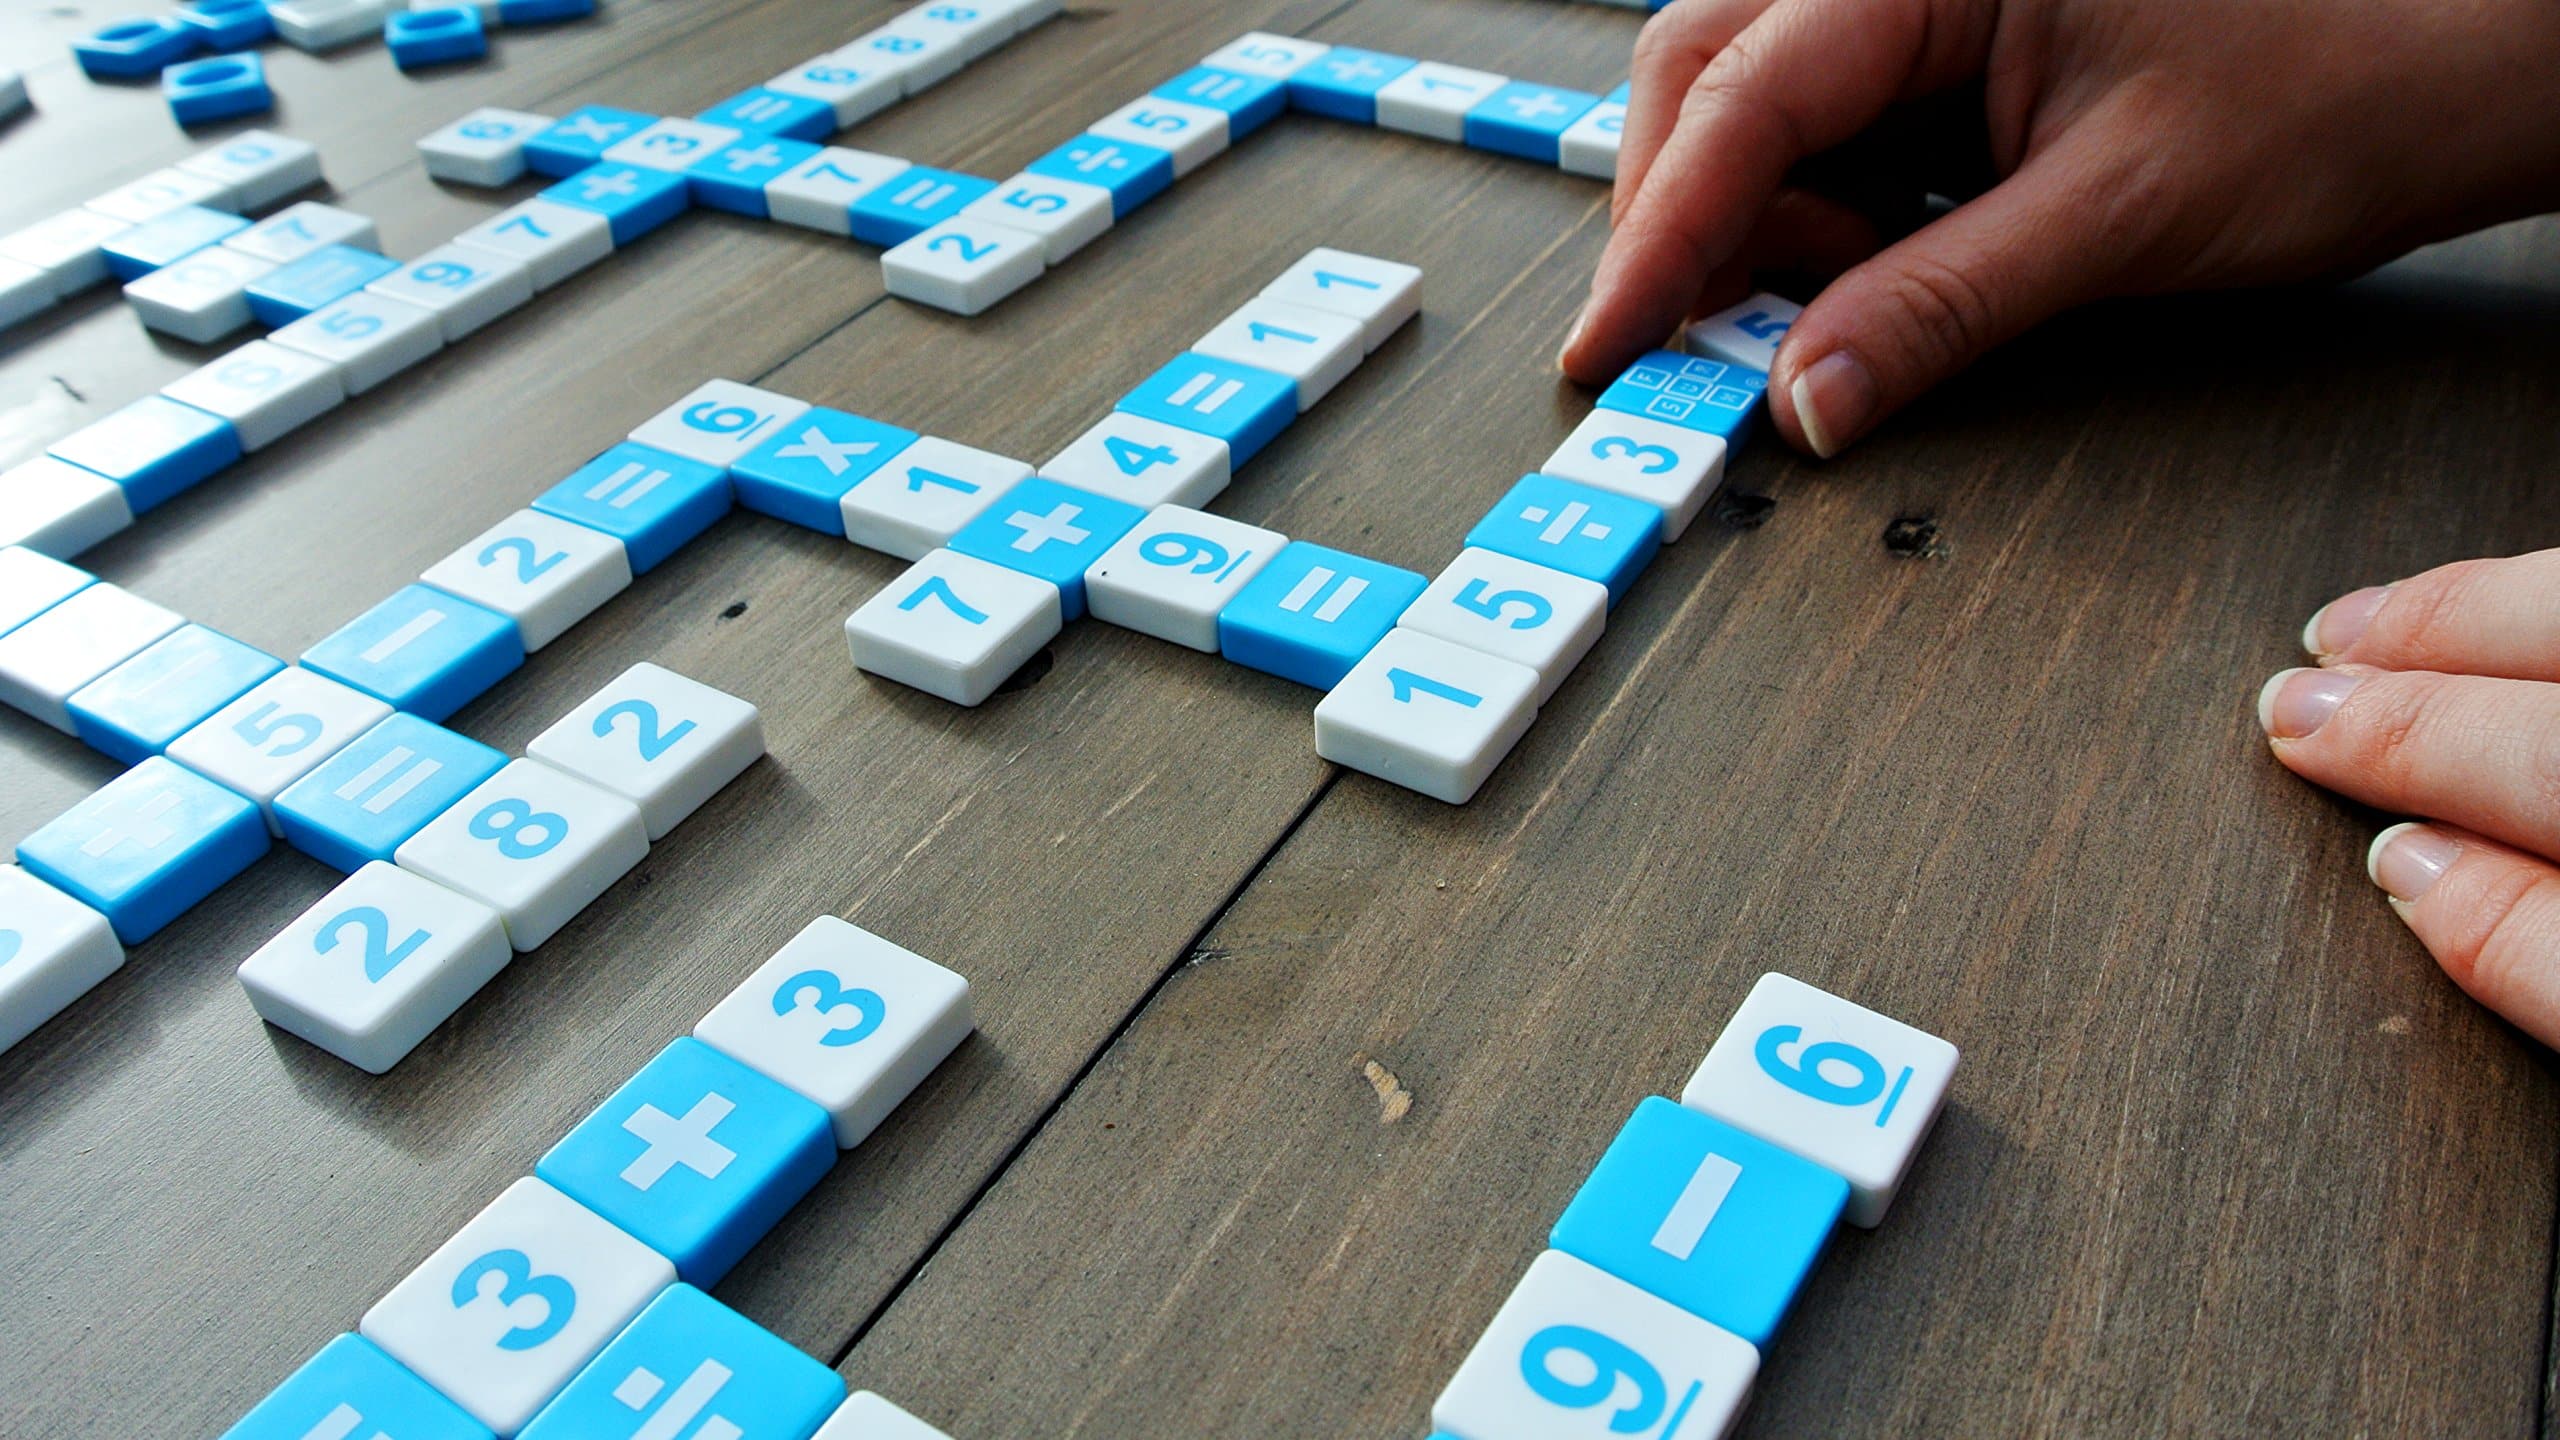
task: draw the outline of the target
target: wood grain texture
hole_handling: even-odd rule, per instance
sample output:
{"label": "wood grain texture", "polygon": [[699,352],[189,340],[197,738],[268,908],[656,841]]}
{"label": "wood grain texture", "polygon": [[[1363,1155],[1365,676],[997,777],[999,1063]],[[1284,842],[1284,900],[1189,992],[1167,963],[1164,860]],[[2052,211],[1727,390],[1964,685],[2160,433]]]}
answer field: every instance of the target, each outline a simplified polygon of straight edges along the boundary
{"label": "wood grain texture", "polygon": [[[2535,225],[2441,249],[2343,291],[2111,310],[2044,333],[1829,467],[1755,450],[1734,482],[1779,502],[1761,530],[1701,526],[1666,554],[1480,801],[1455,811],[1325,767],[1310,752],[1306,690],[1088,622],[1023,691],[969,713],[851,673],[838,624],[895,563],[741,513],[546,650],[453,723],[510,751],[629,663],[649,658],[761,704],[773,751],[555,941],[515,964],[390,1076],[372,1080],[255,1022],[229,971],[332,879],[279,851],[0,1063],[0,1258],[12,1344],[0,1347],[0,1434],[213,1433],[369,1302],[813,913],[842,913],[969,974],[983,1030],[718,1288],[750,1316],[960,1435],[1417,1434],[1436,1391],[1634,1100],[1674,1089],[1759,972],[1784,968],[1963,1044],[1955,1103],[1886,1228],[1844,1237],[1774,1350],[1751,1433],[2530,1433],[2544,1409],[2560,1103],[2549,1060],[2450,990],[2373,896],[2356,863],[2372,825],[2268,762],[2245,705],[2312,606],[2353,585],[2552,534],[2560,227]],[[1589,407],[1546,363],[1603,240],[1604,192],[1587,182],[1430,142],[1290,116],[990,315],[967,322],[881,298],[873,251],[779,227],[699,213],[159,512],[85,558],[107,577],[280,654],[297,653],[700,379],[723,373],[1037,461],[1311,244],[1334,243],[1424,265],[1427,313],[1246,471],[1221,511],[1423,571]],[[1074,12],[852,134],[850,143],[1000,176],[1244,28],[1276,28],[1598,89],[1622,74],[1632,17],[1548,0],[1140,0]],[[694,110],[870,25],[896,7],[633,1],[588,26],[505,35],[503,64],[403,81],[378,51],[288,64],[286,117],[399,254],[419,251],[503,202],[425,181],[408,142],[470,104]],[[99,301],[0,340],[0,445],[19,455],[201,360]],[[0,194],[26,219],[187,151],[153,98],[71,78],[0,141]],[[13,841],[114,772],[64,737],[0,723],[0,821]],[[1934,558],[1889,556],[1884,525],[1917,514],[1939,526]],[[49,162],[66,140],[118,157],[94,185]]]}

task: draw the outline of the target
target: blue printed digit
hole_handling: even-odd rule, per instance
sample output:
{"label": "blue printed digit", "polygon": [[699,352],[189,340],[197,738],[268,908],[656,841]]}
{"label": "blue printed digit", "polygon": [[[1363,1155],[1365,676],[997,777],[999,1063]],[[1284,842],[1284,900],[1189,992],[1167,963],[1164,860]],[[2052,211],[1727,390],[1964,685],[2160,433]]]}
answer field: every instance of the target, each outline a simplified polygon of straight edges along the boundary
{"label": "blue printed digit", "polygon": [[748,428],[759,420],[757,412],[747,407],[734,405],[723,406],[707,400],[687,408],[682,414],[683,423],[692,428],[718,434],[733,434]]}
{"label": "blue printed digit", "polygon": [[1015,190],[1004,196],[1004,203],[1033,213],[1050,214],[1063,210],[1067,204],[1065,197],[1056,193]]}
{"label": "blue printed digit", "polygon": [[333,311],[320,317],[317,322],[318,328],[331,335],[347,339],[362,339],[379,331],[384,323],[378,316],[346,311]]}
{"label": "blue printed digit", "polygon": [[552,233],[542,228],[531,215],[519,215],[503,222],[495,228],[500,233],[513,229],[520,229],[525,233],[537,239],[552,239]]}
{"label": "blue printed digit", "polygon": [[1312,278],[1319,289],[1328,289],[1341,285],[1370,290],[1381,289],[1378,283],[1319,269],[1314,272]]}
{"label": "blue printed digit", "polygon": [[616,730],[618,721],[628,718],[632,723],[636,747],[643,762],[654,762],[698,727],[689,718],[661,731],[662,719],[656,705],[644,700],[633,699],[617,702],[598,713],[591,727],[596,738],[607,738]]}
{"label": "blue printed digit", "polygon": [[973,608],[961,600],[946,580],[939,576],[929,576],[896,607],[902,611],[916,611],[929,599],[938,601],[953,614],[970,624],[984,624],[989,618],[987,613]]}
{"label": "blue printed digit", "polygon": [[[1560,1408],[1578,1410],[1598,1407],[1617,1395],[1622,1379],[1634,1388],[1634,1398],[1612,1413],[1607,1427],[1616,1434],[1641,1435],[1663,1420],[1670,1405],[1668,1387],[1658,1368],[1633,1348],[1588,1326],[1552,1325],[1535,1333],[1523,1347],[1520,1358],[1521,1375],[1534,1394]],[[1660,1433],[1673,1434],[1702,1387],[1694,1383]],[[1555,1370],[1553,1360],[1559,1354],[1578,1358],[1574,1369],[1591,1371],[1588,1380],[1569,1379]]]}
{"label": "blue printed digit", "polygon": [[1628,436],[1606,436],[1593,444],[1592,453],[1597,459],[1606,460],[1618,458],[1641,459],[1645,462],[1640,468],[1645,474],[1666,474],[1677,468],[1680,456],[1665,446],[1640,443]]}
{"label": "blue printed digit", "polygon": [[1515,589],[1493,592],[1489,580],[1480,577],[1468,581],[1453,601],[1460,607],[1497,622],[1504,622],[1506,608],[1515,605],[1522,607],[1522,613],[1507,619],[1508,627],[1517,630],[1539,628],[1553,618],[1553,606],[1546,598],[1532,591]]}
{"label": "blue printed digit", "polygon": [[1187,568],[1196,574],[1212,574],[1229,565],[1229,553],[1225,547],[1202,537],[1176,533],[1164,533],[1150,537],[1140,545],[1140,556],[1149,563],[1170,568]]}
{"label": "blue printed digit", "polygon": [[[1880,1128],[1887,1123],[1914,1071],[1907,1066],[1888,1082],[1886,1067],[1870,1052],[1842,1041],[1824,1041],[1802,1046],[1791,1062],[1783,1051],[1802,1040],[1802,1027],[1781,1024],[1764,1031],[1755,1042],[1754,1055],[1765,1074],[1787,1088],[1819,1102],[1853,1109],[1884,1097],[1874,1125]],[[1823,1071],[1826,1064],[1845,1066],[1856,1075],[1853,1081],[1840,1081]]]}
{"label": "blue printed digit", "polygon": [[818,1044],[836,1048],[854,1045],[877,1031],[887,1016],[886,1001],[874,991],[864,988],[847,988],[832,972],[813,969],[790,976],[776,991],[771,1002],[776,1016],[786,1016],[803,1009],[823,1016],[841,1008],[852,1008],[857,1016],[851,1024],[839,1025],[820,1036]]}
{"label": "blue printed digit", "polygon": [[1145,445],[1119,436],[1106,436],[1103,443],[1107,454],[1124,475],[1135,477],[1156,465],[1170,465],[1178,463],[1180,455],[1169,447]]}
{"label": "blue printed digit", "polygon": [[1735,327],[1755,339],[1766,341],[1783,336],[1791,326],[1791,321],[1780,319],[1764,311],[1754,311],[1736,320]]}
{"label": "blue printed digit", "polygon": [[[468,823],[468,833],[474,837],[495,842],[504,858],[519,860],[535,859],[551,851],[566,837],[569,825],[565,817],[556,813],[535,811],[524,799],[503,798],[485,807]],[[526,832],[537,832],[539,839],[526,840]]]}
{"label": "blue printed digit", "polygon": [[478,273],[468,265],[447,261],[436,261],[414,267],[410,272],[411,278],[422,284],[459,289],[469,284]]}
{"label": "blue printed digit", "polygon": [[1400,703],[1412,703],[1417,694],[1443,699],[1467,708],[1475,708],[1483,702],[1481,696],[1398,667],[1391,667],[1386,674],[1393,698]]}
{"label": "blue printed digit", "polygon": [[1318,340],[1316,336],[1257,321],[1248,322],[1248,331],[1253,342],[1259,344],[1275,338],[1302,344],[1314,344]]}
{"label": "blue printed digit", "polygon": [[331,918],[320,927],[313,942],[316,953],[331,954],[340,945],[343,933],[352,927],[363,939],[362,962],[367,981],[378,982],[432,938],[430,932],[416,928],[396,946],[391,944],[389,916],[377,906],[356,906]]}
{"label": "blue printed digit", "polygon": [[483,568],[495,566],[502,555],[514,555],[516,562],[516,579],[518,583],[529,584],[569,557],[565,551],[541,557],[535,544],[529,539],[521,537],[504,537],[483,548],[476,559]]}
{"label": "blue printed digit", "polygon": [[909,466],[908,471],[908,488],[911,493],[922,493],[928,484],[944,487],[965,494],[976,494],[981,488],[978,484],[930,470],[920,466]]}
{"label": "blue printed digit", "polygon": [[[253,748],[275,742],[265,753],[273,758],[285,758],[307,749],[323,732],[323,724],[317,717],[303,713],[285,714],[269,720],[282,707],[276,702],[265,702],[233,724],[232,731]],[[280,738],[291,731],[292,739]]]}
{"label": "blue printed digit", "polygon": [[934,238],[927,246],[928,251],[956,250],[964,263],[975,263],[999,248],[995,241],[974,241],[968,237],[955,232],[948,232]]}
{"label": "blue printed digit", "polygon": [[[451,1302],[459,1310],[484,1297],[510,1307],[525,1297],[540,1300],[545,1306],[544,1318],[535,1324],[515,1326],[497,1339],[498,1348],[511,1351],[531,1350],[550,1340],[566,1327],[576,1310],[575,1288],[559,1275],[534,1275],[529,1257],[515,1249],[497,1249],[480,1256],[458,1272],[451,1289]],[[503,1283],[493,1291],[483,1291],[483,1280],[495,1276]]]}

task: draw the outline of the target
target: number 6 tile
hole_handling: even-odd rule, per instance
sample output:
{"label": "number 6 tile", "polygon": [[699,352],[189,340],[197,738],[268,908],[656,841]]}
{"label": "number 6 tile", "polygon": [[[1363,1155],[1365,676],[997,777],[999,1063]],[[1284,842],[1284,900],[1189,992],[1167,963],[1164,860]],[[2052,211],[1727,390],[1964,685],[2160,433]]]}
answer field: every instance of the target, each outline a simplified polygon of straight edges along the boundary
{"label": "number 6 tile", "polygon": [[508,764],[396,850],[396,864],[489,905],[502,915],[512,947],[521,953],[538,947],[646,856],[648,843],[641,814],[632,802],[536,761],[518,760]]}
{"label": "number 6 tile", "polygon": [[512,959],[503,926],[494,910],[420,877],[376,860],[365,865],[240,965],[237,976],[260,1017],[370,1073],[381,1074],[397,1063]]}
{"label": "number 6 tile", "polygon": [[631,801],[640,808],[650,842],[661,839],[766,752],[759,711],[754,705],[645,661],[631,668],[527,744],[528,755]]}

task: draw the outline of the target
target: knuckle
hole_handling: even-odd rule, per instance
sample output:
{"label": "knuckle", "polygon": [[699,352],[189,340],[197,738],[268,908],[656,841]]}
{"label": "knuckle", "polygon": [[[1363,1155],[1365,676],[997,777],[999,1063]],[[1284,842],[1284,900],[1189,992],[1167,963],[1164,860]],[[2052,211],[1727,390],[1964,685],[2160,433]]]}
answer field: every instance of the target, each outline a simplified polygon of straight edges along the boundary
{"label": "knuckle", "polygon": [[2471,892],[2468,923],[2438,948],[2438,958],[2449,974],[2466,988],[2490,997],[2512,996],[2541,984],[2560,958],[2560,878],[2547,870],[2515,866]]}
{"label": "knuckle", "polygon": [[1997,341],[1999,305],[1980,280],[1962,268],[1926,254],[1916,254],[1891,277],[1886,296],[1905,319],[1905,342],[1912,350],[1911,360],[1927,371],[1938,372],[1962,364]]}
{"label": "knuckle", "polygon": [[2461,640],[2478,581],[2490,562],[2464,561],[2434,569],[2395,585],[2358,648],[2390,654],[2397,663],[2422,668],[2457,668],[2466,649]]}
{"label": "knuckle", "polygon": [[1704,59],[1699,22],[1690,7],[1673,5],[1654,12],[1641,26],[1633,50],[1633,64],[1641,68],[1686,55]]}

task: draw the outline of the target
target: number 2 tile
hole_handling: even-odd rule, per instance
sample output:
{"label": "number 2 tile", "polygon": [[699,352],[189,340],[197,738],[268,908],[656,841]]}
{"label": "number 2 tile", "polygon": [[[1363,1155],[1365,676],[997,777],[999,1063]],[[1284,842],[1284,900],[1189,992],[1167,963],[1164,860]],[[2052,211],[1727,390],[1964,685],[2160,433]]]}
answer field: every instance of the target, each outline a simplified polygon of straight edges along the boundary
{"label": "number 2 tile", "polygon": [[500,919],[489,907],[384,862],[368,862],[240,965],[237,977],[261,1018],[372,1074],[390,1070],[513,958]]}
{"label": "number 2 tile", "polygon": [[649,841],[660,840],[766,752],[761,717],[755,705],[645,661],[629,669],[527,744],[528,755],[616,794],[640,807]]}
{"label": "number 2 tile", "polygon": [[1046,244],[1040,236],[999,223],[960,214],[936,224],[886,250],[881,261],[885,284],[890,293],[963,316],[979,314],[1040,277],[1046,265]]}
{"label": "number 2 tile", "polygon": [[973,1029],[967,980],[951,970],[832,915],[813,920],[695,1025],[694,1037],[826,1108],[839,1149],[854,1149]]}
{"label": "number 2 tile", "polygon": [[1319,703],[1315,711],[1316,751],[1324,758],[1452,804],[1468,802],[1535,720],[1538,675],[1528,668],[1408,629],[1391,631]]}
{"label": "number 2 tile", "polygon": [[423,583],[512,619],[528,654],[541,649],[631,584],[632,574],[624,545],[614,536],[532,509],[517,512],[423,572]]}
{"label": "number 2 tile", "polygon": [[1771,973],[1761,977],[1682,1091],[1682,1104],[1794,1152],[1843,1176],[1852,1190],[1846,1218],[1868,1229],[1881,1223],[1943,1103],[1959,1056],[1955,1045],[1787,976]]}

